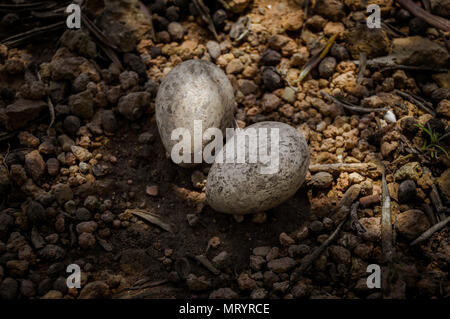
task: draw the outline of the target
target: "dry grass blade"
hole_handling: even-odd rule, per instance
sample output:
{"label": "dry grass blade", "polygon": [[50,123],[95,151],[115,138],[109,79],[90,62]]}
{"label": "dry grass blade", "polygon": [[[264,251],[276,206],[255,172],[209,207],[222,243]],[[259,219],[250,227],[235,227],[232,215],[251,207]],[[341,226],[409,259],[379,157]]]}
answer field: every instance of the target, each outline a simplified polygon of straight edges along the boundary
{"label": "dry grass blade", "polygon": [[143,1],[139,1],[140,6],[141,10],[148,19],[151,27],[150,34],[152,40],[155,41],[156,41],[156,36],[155,34],[153,21],[151,13],[147,7],[141,2]]}
{"label": "dry grass blade", "polygon": [[365,227],[359,222],[358,214],[357,213],[359,205],[359,203],[357,200],[351,207],[350,213],[351,221],[351,225],[352,229],[358,233],[365,233],[366,231]]}
{"label": "dry grass blade", "polygon": [[332,164],[313,164],[309,166],[309,170],[311,173],[322,172],[335,173],[342,172],[346,172],[350,173],[355,172],[360,172],[364,173],[371,172],[376,173],[376,172],[380,173],[378,166],[373,163],[334,163]]}
{"label": "dry grass blade", "polygon": [[450,216],[436,224],[431,227],[416,239],[409,245],[412,246],[413,246],[418,244],[428,239],[436,232],[440,230],[446,226],[450,221]]}
{"label": "dry grass blade", "polygon": [[164,230],[173,233],[172,227],[168,224],[162,221],[158,215],[149,212],[145,210],[139,209],[128,209],[124,212],[126,213],[130,213],[139,217],[153,224],[158,226]]}
{"label": "dry grass blade", "polygon": [[343,226],[347,218],[348,214],[340,223],[332,234],[316,249],[309,255],[306,256],[302,261],[300,267],[295,270],[291,277],[291,285],[293,285],[299,280],[302,275],[311,265],[322,253],[331,242],[336,238]]}
{"label": "dry grass blade", "polygon": [[382,213],[381,220],[381,237],[382,249],[385,262],[390,263],[392,262],[394,253],[393,250],[393,235],[391,217],[391,200],[386,180],[384,167],[383,165],[382,178],[382,205],[381,209]]}
{"label": "dry grass blade", "polygon": [[213,34],[216,40],[220,41],[218,37],[216,29],[212,19],[210,15],[208,7],[206,7],[202,0],[193,0],[193,2],[197,10],[200,14],[203,21],[207,24],[208,28]]}
{"label": "dry grass blade", "polygon": [[444,31],[450,31],[450,21],[446,19],[432,14],[428,12],[421,8],[411,0],[397,0],[398,3],[414,15],[420,18],[429,24],[435,27]]}
{"label": "dry grass blade", "polygon": [[2,44],[12,47],[20,44],[38,35],[39,35],[52,31],[62,28],[65,26],[65,21],[61,22],[42,27],[35,28],[31,30],[18,34],[2,40]]}
{"label": "dry grass blade", "polygon": [[337,104],[342,106],[342,107],[351,111],[362,113],[382,112],[386,112],[389,110],[386,108],[366,108],[351,104],[347,102],[341,100],[331,95],[324,91],[319,92],[324,96],[328,97],[330,100]]}
{"label": "dry grass blade", "polygon": [[436,209],[438,218],[441,222],[441,220],[445,219],[445,217],[444,212],[445,208],[442,203],[436,184],[433,184],[431,189],[430,196],[432,202]]}
{"label": "dry grass blade", "polygon": [[429,103],[423,100],[422,100],[415,96],[409,93],[403,92],[397,89],[395,89],[394,92],[404,98],[408,100],[415,105],[416,105],[422,109],[423,110],[429,113],[434,117],[436,117],[436,112],[428,106],[426,104],[430,105]]}
{"label": "dry grass blade", "polygon": [[367,55],[365,52],[361,52],[360,55],[359,72],[358,71],[357,82],[359,84],[361,84],[362,80],[363,80],[364,74],[366,70],[367,64]]}
{"label": "dry grass blade", "polygon": [[216,268],[215,268],[211,262],[206,256],[202,255],[197,255],[195,256],[187,254],[189,255],[187,256],[195,260],[215,275],[219,275],[221,272]]}
{"label": "dry grass blade", "polygon": [[293,83],[298,83],[302,81],[309,74],[311,70],[315,68],[320,62],[328,53],[335,42],[338,35],[338,33],[330,38],[323,50],[318,54],[317,54],[310,59],[302,69],[297,80]]}
{"label": "dry grass blade", "polygon": [[87,16],[83,15],[82,16],[82,21],[88,28],[93,35],[106,46],[107,46],[115,50],[118,50],[118,48],[110,42],[110,41],[103,33],[95,24],[95,23],[90,20]]}

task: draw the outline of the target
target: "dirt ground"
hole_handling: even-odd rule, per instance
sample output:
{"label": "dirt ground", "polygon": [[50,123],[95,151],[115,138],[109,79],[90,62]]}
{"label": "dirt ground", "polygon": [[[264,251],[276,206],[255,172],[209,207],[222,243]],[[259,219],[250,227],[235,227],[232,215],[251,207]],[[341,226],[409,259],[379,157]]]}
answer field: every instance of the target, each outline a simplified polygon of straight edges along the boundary
{"label": "dirt ground", "polygon": [[[381,6],[383,29],[366,28],[366,5],[364,1],[338,0],[297,1],[245,0],[205,1],[210,12],[203,11],[198,1],[108,1],[105,6],[89,0],[83,10],[88,20],[78,32],[62,26],[47,27],[65,20],[60,10],[65,4],[54,2],[44,5],[7,1],[0,10],[0,299],[169,298],[329,298],[360,299],[449,298],[450,292],[448,269],[450,250],[448,227],[450,164],[449,151],[450,87],[449,31],[427,23],[389,0],[366,1]],[[310,149],[311,166],[304,183],[291,199],[268,211],[239,217],[214,211],[205,201],[205,182],[210,168],[209,164],[186,169],[173,163],[163,146],[155,119],[155,97],[161,80],[176,65],[191,58],[212,61],[226,73],[235,91],[235,119],[240,128],[262,121],[283,121],[303,133]],[[367,265],[380,264],[383,270],[383,289],[367,289]],[[381,226],[383,197],[381,166],[385,166],[385,178],[391,201],[389,228]],[[66,287],[66,267],[72,263],[81,266],[81,289]],[[424,1],[431,6],[425,10],[448,19],[450,2]],[[386,230],[392,228],[394,258],[386,260]],[[163,228],[138,216],[139,209],[156,215]],[[416,246],[411,243],[436,223],[440,227]],[[304,67],[311,69],[302,80],[298,79]],[[314,64],[310,63],[322,52],[327,53]],[[383,115],[388,109],[394,120]],[[325,242],[324,251],[314,255]],[[30,37],[22,32],[34,30]]]}

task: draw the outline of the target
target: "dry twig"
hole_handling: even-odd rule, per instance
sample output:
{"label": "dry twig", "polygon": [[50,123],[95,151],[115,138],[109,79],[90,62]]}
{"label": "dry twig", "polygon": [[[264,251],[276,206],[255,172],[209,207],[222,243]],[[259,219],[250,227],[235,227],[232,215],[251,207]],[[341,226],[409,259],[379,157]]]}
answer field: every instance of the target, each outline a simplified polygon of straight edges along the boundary
{"label": "dry twig", "polygon": [[431,227],[416,239],[409,245],[412,246],[413,246],[418,244],[428,239],[436,232],[440,230],[446,226],[450,221],[450,216],[436,224]]}
{"label": "dry twig", "polygon": [[428,12],[421,8],[412,1],[410,0],[397,0],[398,3],[414,15],[420,18],[429,24],[435,27],[444,31],[450,31],[450,21],[446,19],[432,14]]}
{"label": "dry twig", "polygon": [[291,277],[291,285],[295,284],[300,278],[303,274],[311,265],[322,253],[326,248],[337,236],[341,230],[347,218],[344,218],[337,227],[335,231],[317,248],[309,255],[306,256],[302,261],[300,267],[295,270]]}

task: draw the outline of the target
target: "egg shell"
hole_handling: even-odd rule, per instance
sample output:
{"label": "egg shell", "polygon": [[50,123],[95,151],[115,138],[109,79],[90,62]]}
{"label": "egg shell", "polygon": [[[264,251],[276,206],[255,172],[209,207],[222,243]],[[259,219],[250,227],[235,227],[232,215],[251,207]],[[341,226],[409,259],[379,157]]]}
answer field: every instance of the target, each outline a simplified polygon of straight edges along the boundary
{"label": "egg shell", "polygon": [[[303,183],[309,166],[309,148],[303,135],[293,127],[280,122],[260,122],[247,127],[244,131],[253,128],[268,128],[269,133],[273,128],[279,128],[279,166],[278,171],[272,174],[261,173],[261,168],[268,166],[259,160],[255,163],[248,163],[248,156],[245,163],[230,163],[226,161],[222,163],[215,162],[209,172],[206,185],[206,201],[215,210],[219,212],[240,215],[265,211],[275,207],[282,203],[295,194]],[[261,139],[265,142],[270,154],[271,148],[269,139]],[[221,152],[226,153],[226,145],[216,157],[222,156]],[[245,144],[246,151],[248,154],[248,144]],[[236,134],[233,138],[236,143]]]}
{"label": "egg shell", "polygon": [[[219,128],[225,135],[225,129],[233,127],[234,101],[234,94],[232,85],[223,71],[213,63],[201,60],[187,60],[178,65],[169,72],[162,81],[156,97],[156,119],[159,132],[166,151],[170,154],[173,147],[179,141],[170,139],[172,132],[177,128],[185,128],[189,130],[192,139],[191,146],[191,155],[200,150],[194,150],[194,120],[202,120],[202,133],[210,127]],[[203,141],[202,148],[210,141]]]}

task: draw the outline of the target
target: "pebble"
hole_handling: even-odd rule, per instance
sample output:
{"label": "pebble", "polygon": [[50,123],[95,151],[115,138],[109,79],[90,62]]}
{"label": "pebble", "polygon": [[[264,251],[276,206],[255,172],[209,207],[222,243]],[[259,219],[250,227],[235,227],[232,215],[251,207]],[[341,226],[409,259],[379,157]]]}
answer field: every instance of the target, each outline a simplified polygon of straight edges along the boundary
{"label": "pebble", "polygon": [[275,90],[283,87],[283,82],[281,76],[272,68],[270,67],[266,67],[268,68],[265,68],[262,74],[262,79],[265,86],[269,91],[273,91]]}
{"label": "pebble", "polygon": [[312,187],[316,188],[323,189],[331,187],[331,186],[333,182],[333,177],[330,173],[326,172],[319,172],[315,174],[314,174],[311,179],[309,183]]}
{"label": "pebble", "polygon": [[25,155],[25,167],[33,179],[34,181],[38,181],[44,174],[45,173],[46,165],[42,157],[39,152],[40,151],[35,150],[30,152]]}
{"label": "pebble", "polygon": [[18,282],[12,278],[7,278],[3,280],[3,281],[0,285],[0,299],[9,300],[15,299],[17,295],[18,291]]}
{"label": "pebble", "polygon": [[281,103],[281,101],[275,94],[269,93],[265,93],[262,98],[261,102],[263,110],[266,112],[270,112],[276,110]]}
{"label": "pebble", "polygon": [[195,292],[204,291],[210,289],[211,285],[211,282],[204,277],[205,276],[198,277],[192,273],[188,275],[186,279],[186,283],[191,291],[197,291]]}
{"label": "pebble", "polygon": [[79,297],[79,299],[105,299],[110,298],[111,294],[109,287],[107,284],[101,281],[93,281],[95,282],[88,283],[81,291]]}
{"label": "pebble", "polygon": [[72,114],[78,117],[85,119],[90,119],[94,115],[93,94],[87,90],[80,93],[73,95],[69,96],[69,106]]}
{"label": "pebble", "polygon": [[172,39],[176,41],[179,41],[183,39],[184,33],[185,31],[183,27],[180,23],[176,22],[171,22],[168,26],[168,31]]}
{"label": "pebble", "polygon": [[279,64],[281,60],[281,54],[276,51],[271,49],[267,49],[262,55],[260,61],[262,65],[269,66],[275,66]]}
{"label": "pebble", "polygon": [[286,246],[287,246],[295,244],[295,240],[290,237],[290,236],[283,232],[284,233],[281,233],[279,237],[279,242],[280,240],[281,245]]}
{"label": "pebble", "polygon": [[26,211],[27,216],[29,221],[34,225],[39,225],[45,222],[46,220],[46,213],[44,208],[40,203],[35,201],[31,201],[29,205],[27,206]]}
{"label": "pebble", "polygon": [[230,288],[226,287],[227,288],[220,288],[212,292],[211,293],[209,296],[210,299],[236,299],[239,297],[237,293]]}
{"label": "pebble", "polygon": [[241,61],[240,59],[235,58],[228,63],[226,67],[226,73],[229,74],[241,73],[244,69],[244,65]]}
{"label": "pebble", "polygon": [[215,267],[220,270],[224,269],[230,265],[230,255],[225,251],[222,252],[217,255],[217,256],[212,259],[212,261]]}
{"label": "pebble", "polygon": [[140,118],[143,113],[145,108],[149,107],[151,100],[151,95],[147,92],[134,92],[120,98],[118,107],[118,111],[129,120],[134,121]]}
{"label": "pebble", "polygon": [[221,49],[219,43],[218,43],[215,41],[209,41],[206,43],[206,47],[210,56],[215,60],[216,59],[221,55]]}
{"label": "pebble", "polygon": [[47,171],[50,176],[57,176],[59,172],[60,166],[60,162],[55,158],[49,158],[46,163]]}
{"label": "pebble", "polygon": [[117,128],[117,121],[113,111],[111,110],[104,110],[102,113],[101,118],[101,122],[104,130],[109,133],[113,133],[116,132]]}
{"label": "pebble", "polygon": [[323,61],[319,64],[319,68],[318,68],[320,76],[323,78],[327,78],[326,79],[332,76],[335,70],[337,63],[336,59],[333,57],[327,57],[322,60]]}
{"label": "pebble", "polygon": [[87,162],[92,158],[92,154],[86,149],[80,146],[73,145],[72,147],[71,145],[71,151],[80,162]]}
{"label": "pebble", "polygon": [[284,273],[288,271],[293,268],[296,264],[295,260],[289,257],[284,257],[282,258],[276,259],[269,261],[268,265],[268,269],[274,272],[279,273]]}
{"label": "pebble", "polygon": [[297,95],[294,89],[290,87],[286,87],[283,92],[282,98],[289,103],[293,105],[297,98]]}
{"label": "pebble", "polygon": [[91,247],[95,246],[96,240],[94,236],[90,233],[81,233],[78,238],[78,242],[81,248],[86,249],[93,248]]}
{"label": "pebble", "polygon": [[60,204],[63,204],[69,200],[73,199],[73,193],[69,185],[60,183],[56,184],[53,188],[53,193],[57,202]]}
{"label": "pebble", "polygon": [[415,200],[417,195],[416,186],[415,182],[412,180],[406,180],[402,182],[401,182],[398,189],[398,199],[399,203],[407,203]]}
{"label": "pebble", "polygon": [[413,240],[420,236],[424,232],[430,227],[430,225],[427,217],[421,210],[412,209],[397,215],[396,229],[398,230],[400,234],[407,238],[409,240]]}

